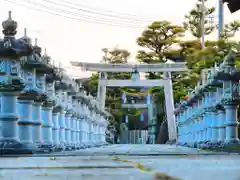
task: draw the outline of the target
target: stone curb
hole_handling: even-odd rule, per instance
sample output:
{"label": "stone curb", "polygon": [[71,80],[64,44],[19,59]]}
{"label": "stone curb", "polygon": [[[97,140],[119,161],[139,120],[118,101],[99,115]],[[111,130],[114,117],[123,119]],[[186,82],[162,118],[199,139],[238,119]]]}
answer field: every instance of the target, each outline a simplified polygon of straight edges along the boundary
{"label": "stone curb", "polygon": [[87,166],[85,165],[81,166],[77,165],[78,166],[42,166],[44,167],[38,166],[22,167],[0,167],[0,170],[33,170],[50,169],[48,170],[53,169],[118,169],[135,168],[135,166],[133,165],[122,165],[116,166],[102,165],[98,165],[94,166],[94,165]]}

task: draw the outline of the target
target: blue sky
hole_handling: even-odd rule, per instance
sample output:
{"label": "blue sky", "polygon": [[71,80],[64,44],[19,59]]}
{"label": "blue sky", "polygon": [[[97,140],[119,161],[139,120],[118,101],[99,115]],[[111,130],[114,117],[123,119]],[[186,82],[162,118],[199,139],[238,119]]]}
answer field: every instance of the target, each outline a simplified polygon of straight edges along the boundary
{"label": "blue sky", "polygon": [[[90,74],[81,72],[79,75],[79,70],[69,67],[69,61],[95,62],[99,62],[103,55],[101,51],[102,48],[111,48],[117,45],[120,48],[128,49],[132,54],[131,61],[134,61],[134,56],[139,48],[136,44],[136,39],[141,33],[146,25],[153,20],[168,20],[176,24],[181,24],[184,18],[184,15],[194,6],[195,2],[194,0],[147,0],[149,1],[143,0],[95,0],[66,0],[80,4],[79,6],[74,6],[80,9],[80,5],[93,8],[112,10],[117,13],[135,14],[137,19],[141,20],[141,28],[134,28],[112,27],[107,25],[103,25],[86,23],[80,21],[72,20],[37,11],[10,3],[4,0],[0,0],[0,5],[1,9],[0,14],[0,21],[6,20],[9,9],[12,11],[12,15],[14,20],[18,21],[19,25],[18,32],[18,36],[23,36],[23,28],[27,27],[28,35],[33,39],[37,37],[40,46],[47,49],[48,54],[56,61],[60,61],[64,66],[68,68],[68,72],[74,75],[85,76]],[[229,10],[225,7],[225,23],[235,19],[240,19],[240,11],[234,14],[230,14]],[[218,0],[210,0],[208,4],[216,6]],[[42,1],[47,7],[54,6],[46,2]],[[25,1],[19,0],[11,0],[11,1],[20,3]],[[51,0],[52,2],[61,3],[61,0]],[[216,34],[213,34],[211,38],[217,38]],[[122,21],[126,22],[126,20],[119,20],[119,23],[123,24]],[[31,0],[29,1],[41,2],[40,0]],[[99,18],[106,19],[106,17],[101,17]],[[69,11],[77,11],[73,9]],[[144,19],[148,20],[147,23]]]}

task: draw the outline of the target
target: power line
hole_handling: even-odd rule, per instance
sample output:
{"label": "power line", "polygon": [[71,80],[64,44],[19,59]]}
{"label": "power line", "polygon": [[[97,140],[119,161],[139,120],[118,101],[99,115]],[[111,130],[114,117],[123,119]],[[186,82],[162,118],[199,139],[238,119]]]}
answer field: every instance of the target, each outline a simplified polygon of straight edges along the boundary
{"label": "power line", "polygon": [[[57,12],[61,12],[61,13],[69,15],[69,14],[73,16],[80,17],[78,16],[85,18],[95,18],[93,19],[98,20],[111,23],[115,23],[119,24],[119,20],[117,21],[113,19],[108,19],[97,17],[92,16],[85,14],[74,12],[67,10],[59,8],[53,7],[55,6],[50,7],[44,4],[36,2],[34,2],[30,0],[21,0],[30,5],[31,5],[44,8],[48,10],[52,10]],[[123,23],[127,25],[138,25],[142,26],[140,24],[133,22],[126,22],[122,21],[120,24]],[[131,24],[128,24],[129,23]]]}
{"label": "power line", "polygon": [[130,16],[123,16],[118,14],[112,15],[114,14],[108,14],[103,12],[99,12],[92,10],[90,10],[82,8],[75,4],[70,3],[66,4],[62,4],[54,2],[55,1],[47,0],[41,0],[50,4],[52,4],[58,6],[64,7],[65,8],[74,9],[78,11],[92,14],[108,17],[120,19],[122,19],[120,20],[124,19],[128,21],[142,22],[144,21],[136,18],[136,17],[134,18]]}
{"label": "power line", "polygon": [[[149,22],[144,21],[146,22],[144,22],[140,20],[133,19],[128,17],[114,16],[109,14],[96,12],[90,10],[86,10],[81,8],[73,7],[74,6],[65,5],[57,3],[52,2],[54,1],[46,0],[41,0],[44,1],[50,4],[56,6],[54,7],[58,6],[62,7],[69,9],[67,10],[68,12],[70,8],[70,13],[74,13],[76,14],[76,12],[72,12],[71,10],[72,10],[76,9],[74,10],[78,11],[77,15],[78,14],[82,14],[81,15],[83,14],[79,13],[80,12],[85,13],[85,14],[82,15],[84,15],[86,16],[86,13],[89,14],[106,17],[110,20],[116,21],[120,21],[118,20],[125,22],[122,20],[126,20],[125,24],[126,23],[132,23],[137,24],[142,23],[140,24],[145,23],[143,24],[147,23],[151,23]],[[33,3],[29,0],[25,0],[23,1],[28,1],[29,3]],[[64,10],[65,12],[65,10],[61,8],[60,10]],[[44,5],[44,6],[46,5],[42,4],[40,5]],[[35,3],[37,2],[33,2]],[[38,4],[40,4],[39,2]]]}
{"label": "power line", "polygon": [[[115,27],[128,28],[138,29],[142,29],[145,27],[143,26],[131,26],[134,24],[121,24],[114,22],[116,23],[109,22],[105,20],[101,19],[101,21],[99,21],[95,19],[91,19],[92,17],[89,18],[89,16],[81,15],[81,17],[77,17],[72,15],[73,16],[66,15],[66,13],[69,14],[69,13],[72,14],[72,12],[60,10],[55,10],[55,12],[50,11],[48,10],[52,9],[46,6],[44,7],[47,9],[39,8],[38,6],[30,4],[19,3],[19,1],[7,0],[3,0],[3,1],[16,5],[29,9],[30,8],[33,10],[40,12],[42,12],[53,15],[69,19],[74,20],[80,21],[85,23],[98,24],[111,26]],[[53,8],[52,8],[53,10],[55,9]],[[88,18],[88,19],[86,18],[87,16]],[[84,16],[85,18],[82,17]],[[60,12],[62,13],[59,13]]]}
{"label": "power line", "polygon": [[107,9],[99,8],[94,8],[89,6],[83,5],[79,3],[74,3],[71,1],[61,0],[61,1],[71,5],[81,7],[89,10],[101,12],[105,12],[121,16],[124,16],[136,18],[143,20],[147,20],[147,21],[152,19],[153,18],[148,18],[137,15],[124,13],[112,11]]}

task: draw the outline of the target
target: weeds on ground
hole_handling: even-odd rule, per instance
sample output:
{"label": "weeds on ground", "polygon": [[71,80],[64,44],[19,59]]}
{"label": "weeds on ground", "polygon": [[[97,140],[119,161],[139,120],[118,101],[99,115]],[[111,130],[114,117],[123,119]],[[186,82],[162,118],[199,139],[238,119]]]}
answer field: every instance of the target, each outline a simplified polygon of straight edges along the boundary
{"label": "weeds on ground", "polygon": [[56,160],[56,157],[50,157],[49,160]]}
{"label": "weeds on ground", "polygon": [[[142,171],[147,172],[152,172],[155,170],[152,168],[148,168],[143,165],[140,163],[136,163],[132,161],[129,161],[124,159],[118,158],[120,157],[115,156],[112,160],[120,162],[134,164],[136,168]],[[170,176],[164,173],[155,172],[153,175],[153,180],[181,180],[181,179],[173,177]]]}

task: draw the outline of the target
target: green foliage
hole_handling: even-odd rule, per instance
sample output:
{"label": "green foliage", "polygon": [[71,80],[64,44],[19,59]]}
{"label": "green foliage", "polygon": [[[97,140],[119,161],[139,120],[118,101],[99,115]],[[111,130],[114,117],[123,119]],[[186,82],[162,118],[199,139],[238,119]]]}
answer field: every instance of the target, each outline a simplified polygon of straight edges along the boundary
{"label": "green foliage", "polygon": [[184,27],[173,25],[167,21],[156,21],[149,25],[147,29],[143,31],[142,35],[137,39],[137,44],[142,47],[146,48],[146,50],[139,51],[137,57],[138,60],[142,63],[155,63],[164,62],[163,57],[164,57],[164,53],[169,53],[171,46],[179,42],[179,37],[181,37],[185,31]]}
{"label": "green foliage", "polygon": [[124,49],[120,49],[116,48],[112,49],[103,48],[102,51],[104,52],[103,61],[107,63],[116,64],[127,63],[130,56],[130,52]]}
{"label": "green foliage", "polygon": [[239,31],[240,27],[240,21],[234,20],[236,21],[230,22],[230,23],[225,25],[223,31],[222,35],[221,35],[223,39],[227,39],[233,37],[234,37],[236,32]]}
{"label": "green foliage", "polygon": [[[202,15],[203,9],[204,7],[204,35],[208,35],[212,33],[216,26],[216,24],[214,24],[212,16],[215,11],[215,8],[213,7],[207,7],[206,5],[203,7],[202,2],[202,0],[198,0],[198,1],[195,6],[189,13],[190,14],[185,15],[185,21],[183,24],[186,29],[190,30],[190,31],[194,37],[201,38],[202,36],[202,22],[203,17]],[[206,3],[207,1],[208,0],[204,0],[205,2]]]}
{"label": "green foliage", "polygon": [[98,82],[98,73],[93,73],[89,81],[85,81],[83,84],[84,87],[86,91],[90,93],[91,95],[95,95],[97,94]]}
{"label": "green foliage", "polygon": [[[174,25],[167,21],[156,21],[149,25],[148,27],[141,35],[137,40],[137,44],[142,47],[146,49],[144,50],[138,51],[138,53],[136,57],[139,62],[142,63],[148,63],[146,64],[155,63],[160,63],[165,62],[166,59],[164,57],[167,55],[179,54],[179,52],[174,50],[172,50],[173,45],[175,45],[180,42],[180,37],[182,37],[185,31],[185,29],[184,28],[180,26]],[[151,73],[148,73],[147,78],[151,79],[155,79],[160,77],[160,73],[149,72]]]}

